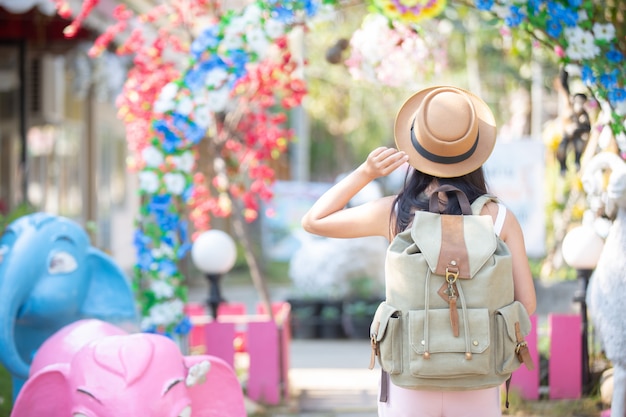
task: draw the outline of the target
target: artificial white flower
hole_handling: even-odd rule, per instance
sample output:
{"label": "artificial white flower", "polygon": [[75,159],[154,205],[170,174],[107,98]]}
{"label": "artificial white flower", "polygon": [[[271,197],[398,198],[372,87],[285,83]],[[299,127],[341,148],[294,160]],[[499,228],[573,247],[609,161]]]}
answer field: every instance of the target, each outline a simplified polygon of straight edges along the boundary
{"label": "artificial white flower", "polygon": [[153,194],[158,190],[159,186],[159,180],[158,176],[154,171],[145,170],[139,173],[139,188],[145,192]]}
{"label": "artificial white flower", "polygon": [[172,158],[175,166],[179,170],[186,172],[191,172],[195,164],[195,159],[191,151],[187,151],[179,156],[175,156]]}
{"label": "artificial white flower", "polygon": [[153,259],[159,259],[163,254],[163,253],[160,248],[152,248],[150,252],[152,256]]}
{"label": "artificial white flower", "polygon": [[195,108],[194,115],[194,120],[197,125],[205,129],[212,125],[213,121],[213,114],[207,106],[204,104]]}
{"label": "artificial white flower", "polygon": [[600,24],[602,23],[594,23],[593,28],[593,33],[595,37],[600,40],[610,41],[615,38],[615,28],[612,23]]}
{"label": "artificial white flower", "polygon": [[258,28],[253,28],[246,33],[246,37],[249,47],[261,57],[265,56],[267,50],[270,44],[265,33],[262,29]]}
{"label": "artificial white flower", "polygon": [[206,376],[210,369],[211,365],[209,361],[205,360],[192,366],[189,370],[186,380],[186,386],[190,387],[195,385],[204,383],[206,380]]}
{"label": "artificial white flower", "polygon": [[568,42],[568,46],[565,52],[568,57],[573,60],[591,59],[597,56],[600,52],[600,48],[595,44],[595,40],[592,33],[584,30],[579,27],[567,28],[564,33]]}
{"label": "artificial white flower", "polygon": [[185,189],[186,183],[185,177],[179,173],[171,173],[171,172],[164,175],[163,178],[167,191],[174,195],[178,195],[182,194]]}
{"label": "artificial white flower", "polygon": [[171,298],[174,294],[174,287],[170,284],[163,280],[152,280],[150,284],[150,288],[154,293],[157,298]]}
{"label": "artificial white flower", "polygon": [[174,323],[183,313],[183,308],[184,306],[181,300],[176,299],[156,304],[151,307],[149,311],[149,315],[151,323],[157,326],[162,325],[168,325]]}
{"label": "artificial white flower", "polygon": [[262,17],[262,9],[256,4],[252,4],[247,6],[244,11],[241,17],[242,21],[247,24],[258,25]]}
{"label": "artificial white flower", "polygon": [[142,331],[145,331],[151,328],[154,324],[149,316],[145,316],[147,317],[143,317],[140,324],[140,327]]}
{"label": "artificial white flower", "polygon": [[285,25],[281,21],[274,19],[268,19],[265,23],[264,28],[267,35],[270,39],[275,39],[283,35],[285,31]]}
{"label": "artificial white flower", "polygon": [[248,24],[244,19],[240,17],[236,17],[231,20],[224,30],[224,35],[222,40],[220,44],[224,48],[228,50],[233,49],[241,49],[243,46],[243,36],[242,36],[245,31]]}
{"label": "artificial white flower", "polygon": [[162,152],[157,148],[153,146],[148,146],[142,150],[141,154],[143,159],[148,167],[159,167],[164,161],[164,156]]}
{"label": "artificial white flower", "polygon": [[177,84],[170,82],[163,87],[157,99],[154,104],[153,108],[154,112],[163,113],[174,109],[175,105],[175,99],[179,88]]}
{"label": "artificial white flower", "polygon": [[208,92],[208,100],[207,105],[210,111],[214,112],[220,112],[225,110],[227,104],[230,97],[230,90],[226,85],[218,89]]}
{"label": "artificial white flower", "polygon": [[583,22],[588,20],[588,15],[585,9],[579,9],[578,12],[578,22]]}
{"label": "artificial white flower", "polygon": [[622,100],[615,103],[612,103],[614,108],[615,113],[616,113],[620,116],[625,116],[626,114],[626,100]]}
{"label": "artificial white flower", "polygon": [[206,86],[214,89],[219,87],[223,85],[225,81],[229,78],[229,73],[223,68],[219,67],[209,71],[206,75],[205,82]]}
{"label": "artificial white flower", "polygon": [[227,27],[225,28],[224,33],[229,36],[234,35],[240,35],[245,32],[246,28],[250,22],[249,22],[241,16],[239,17],[235,17],[231,19]]}
{"label": "artificial white flower", "polygon": [[184,97],[182,98],[181,98],[176,109],[178,113],[182,115],[187,116],[190,114],[193,109],[194,105],[192,99],[189,97]]}

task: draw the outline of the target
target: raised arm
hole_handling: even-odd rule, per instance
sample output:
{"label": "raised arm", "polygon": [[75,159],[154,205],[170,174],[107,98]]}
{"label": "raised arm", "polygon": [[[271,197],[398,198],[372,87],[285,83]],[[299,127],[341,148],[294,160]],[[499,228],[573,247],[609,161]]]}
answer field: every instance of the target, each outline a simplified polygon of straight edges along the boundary
{"label": "raised arm", "polygon": [[388,175],[408,160],[407,154],[393,148],[379,147],[372,151],[365,162],[323,194],[305,215],[302,220],[302,226],[308,232],[322,236],[338,238],[349,238],[380,235],[390,239],[390,226],[389,222],[393,197],[389,196],[354,207],[345,208],[349,201],[362,189],[369,183],[377,178]]}

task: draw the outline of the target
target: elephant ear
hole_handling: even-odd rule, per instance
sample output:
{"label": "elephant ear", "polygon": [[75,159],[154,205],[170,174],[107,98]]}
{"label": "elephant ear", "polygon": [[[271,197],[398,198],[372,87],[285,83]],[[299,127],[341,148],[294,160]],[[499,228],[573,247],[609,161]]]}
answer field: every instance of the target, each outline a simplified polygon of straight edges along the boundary
{"label": "elephant ear", "polygon": [[185,364],[188,369],[198,366],[202,367],[202,363],[206,361],[211,365],[206,375],[206,381],[193,381],[194,378],[188,378],[187,383],[193,383],[188,389],[192,402],[192,412],[194,417],[246,417],[245,401],[240,383],[232,367],[222,359],[209,355],[194,355],[184,357]]}
{"label": "elephant ear", "polygon": [[124,273],[114,262],[111,257],[96,248],[90,247],[87,254],[88,272],[87,280],[91,283],[81,310],[84,317],[98,318],[112,323],[129,322],[136,322],[138,318],[133,292]]}
{"label": "elephant ear", "polygon": [[69,376],[69,364],[53,364],[42,369],[29,378],[21,389],[11,412],[11,417],[39,417],[43,416],[52,417],[64,417],[70,415],[70,405],[68,374]]}

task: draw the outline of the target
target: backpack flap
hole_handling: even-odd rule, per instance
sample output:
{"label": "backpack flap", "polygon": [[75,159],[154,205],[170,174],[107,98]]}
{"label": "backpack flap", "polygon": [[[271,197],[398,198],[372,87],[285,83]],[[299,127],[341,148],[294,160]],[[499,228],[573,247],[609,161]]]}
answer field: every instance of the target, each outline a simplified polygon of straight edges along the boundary
{"label": "backpack flap", "polygon": [[451,215],[441,214],[424,211],[417,211],[415,215],[411,232],[411,237],[418,247],[432,272],[439,275],[445,275],[445,268],[452,263],[459,266],[459,278],[472,278],[482,267],[495,252],[497,247],[497,239],[493,229],[493,222],[491,217],[487,215]]}

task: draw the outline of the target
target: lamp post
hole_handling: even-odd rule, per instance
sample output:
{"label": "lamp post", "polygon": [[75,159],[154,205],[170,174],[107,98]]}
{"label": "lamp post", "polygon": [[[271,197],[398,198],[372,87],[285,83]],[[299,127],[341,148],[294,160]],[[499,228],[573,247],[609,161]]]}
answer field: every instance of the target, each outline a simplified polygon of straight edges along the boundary
{"label": "lamp post", "polygon": [[212,314],[213,319],[217,320],[217,313],[219,305],[224,300],[221,294],[220,283],[222,276],[232,268],[236,259],[236,248],[233,239],[226,233],[220,230],[207,230],[199,235],[193,244],[191,252],[192,261],[199,270],[204,273],[209,283],[209,295],[207,302]]}
{"label": "lamp post", "polygon": [[588,320],[587,315],[586,292],[590,277],[596,266],[604,245],[604,241],[596,232],[592,226],[584,224],[574,228],[569,231],[564,238],[562,244],[562,252],[565,262],[576,270],[579,283],[579,288],[574,295],[573,302],[580,302],[580,312],[582,320],[582,379],[583,391],[588,392],[590,380],[589,358],[588,347]]}

